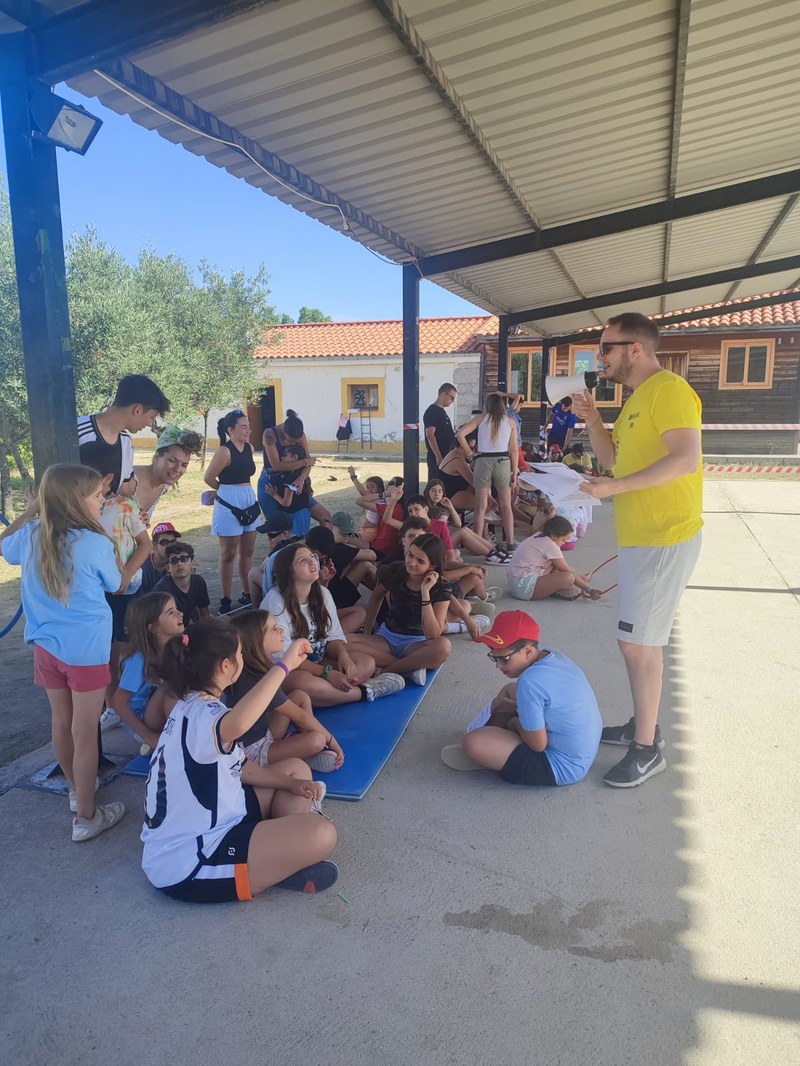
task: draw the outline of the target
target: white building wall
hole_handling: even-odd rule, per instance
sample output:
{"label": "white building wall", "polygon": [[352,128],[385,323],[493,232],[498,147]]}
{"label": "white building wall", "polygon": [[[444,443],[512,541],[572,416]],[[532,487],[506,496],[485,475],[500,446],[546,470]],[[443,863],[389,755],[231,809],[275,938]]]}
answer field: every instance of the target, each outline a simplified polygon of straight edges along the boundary
{"label": "white building wall", "polygon": [[[342,381],[348,379],[365,379],[382,382],[384,390],[384,408],[382,417],[372,411],[372,441],[402,441],[402,362],[398,358],[328,358],[276,359],[259,370],[259,376],[266,381],[279,381],[281,409],[284,417],[288,409],[294,409],[303,421],[308,440],[333,440],[336,432],[342,411]],[[455,425],[468,419],[479,395],[480,375],[480,354],[460,355],[421,355],[420,360],[420,408],[418,422],[422,421],[422,412],[435,400],[441,383],[451,382],[457,385],[459,392],[454,418]],[[359,415],[350,413],[355,437],[359,437]]]}

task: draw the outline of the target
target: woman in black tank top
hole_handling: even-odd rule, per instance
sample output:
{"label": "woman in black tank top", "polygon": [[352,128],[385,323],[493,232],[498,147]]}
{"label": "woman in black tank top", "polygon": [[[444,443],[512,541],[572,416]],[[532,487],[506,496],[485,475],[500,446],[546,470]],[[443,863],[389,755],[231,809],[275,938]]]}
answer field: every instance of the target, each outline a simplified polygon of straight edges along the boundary
{"label": "woman in black tank top", "polygon": [[234,562],[238,556],[238,568],[243,591],[238,603],[249,606],[248,576],[256,539],[256,530],[261,520],[260,510],[250,481],[256,469],[250,439],[250,424],[245,413],[235,409],[219,420],[218,429],[221,445],[212,458],[203,478],[214,492],[214,505],[211,532],[219,538],[220,553],[219,570],[221,593],[219,614],[227,614],[232,608],[231,594]]}

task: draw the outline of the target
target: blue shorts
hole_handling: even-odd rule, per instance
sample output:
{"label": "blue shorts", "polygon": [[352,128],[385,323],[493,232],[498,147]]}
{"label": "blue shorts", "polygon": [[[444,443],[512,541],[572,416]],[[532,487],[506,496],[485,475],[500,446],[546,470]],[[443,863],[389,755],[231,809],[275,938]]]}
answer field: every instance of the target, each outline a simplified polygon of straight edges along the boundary
{"label": "blue shorts", "polygon": [[410,648],[415,644],[426,641],[428,639],[423,635],[397,634],[388,629],[384,622],[374,634],[386,640],[390,647],[392,655],[396,658],[401,658],[405,656]]}
{"label": "blue shorts", "polygon": [[507,587],[511,597],[520,600],[531,600],[534,592],[537,580],[537,575],[515,576],[507,573]]}

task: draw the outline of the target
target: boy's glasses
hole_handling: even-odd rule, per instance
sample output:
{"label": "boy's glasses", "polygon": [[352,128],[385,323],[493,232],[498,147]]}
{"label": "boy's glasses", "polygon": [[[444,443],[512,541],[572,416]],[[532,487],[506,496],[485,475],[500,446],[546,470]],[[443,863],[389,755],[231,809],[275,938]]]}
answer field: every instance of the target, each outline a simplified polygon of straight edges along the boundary
{"label": "boy's glasses", "polygon": [[177,563],[185,563],[193,561],[193,557],[187,554],[182,554],[180,555],[173,555],[169,556],[168,560],[168,564]]}
{"label": "boy's glasses", "polygon": [[518,650],[506,655],[495,655],[490,652],[487,653],[489,658],[496,664],[507,664],[510,660],[520,649],[516,649]]}

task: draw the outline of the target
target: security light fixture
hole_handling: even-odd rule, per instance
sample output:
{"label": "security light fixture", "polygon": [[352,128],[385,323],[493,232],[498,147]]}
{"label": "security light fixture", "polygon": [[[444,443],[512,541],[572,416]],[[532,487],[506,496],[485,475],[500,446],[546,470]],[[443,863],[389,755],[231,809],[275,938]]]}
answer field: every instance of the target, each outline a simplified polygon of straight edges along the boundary
{"label": "security light fixture", "polygon": [[81,106],[70,102],[58,96],[43,85],[34,91],[30,101],[30,114],[38,129],[34,134],[58,146],[84,155],[92,142],[102,124],[102,120],[92,115]]}

